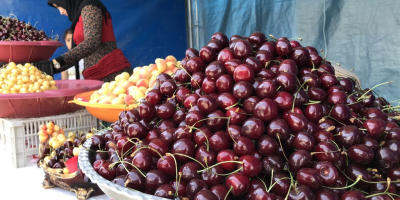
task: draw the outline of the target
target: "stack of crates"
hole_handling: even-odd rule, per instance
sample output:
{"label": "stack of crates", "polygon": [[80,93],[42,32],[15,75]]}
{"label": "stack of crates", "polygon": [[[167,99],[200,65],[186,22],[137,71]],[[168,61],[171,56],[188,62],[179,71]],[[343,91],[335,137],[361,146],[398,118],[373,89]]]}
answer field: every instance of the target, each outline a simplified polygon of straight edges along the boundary
{"label": "stack of crates", "polygon": [[94,128],[99,129],[99,121],[84,109],[71,113],[60,115],[37,118],[19,119],[8,119],[0,118],[0,150],[6,157],[6,164],[10,163],[12,168],[19,168],[27,166],[27,156],[36,155],[39,153],[39,144],[40,144],[38,132],[41,124],[46,124],[50,121],[52,121],[65,131],[65,135],[69,132],[86,132]]}

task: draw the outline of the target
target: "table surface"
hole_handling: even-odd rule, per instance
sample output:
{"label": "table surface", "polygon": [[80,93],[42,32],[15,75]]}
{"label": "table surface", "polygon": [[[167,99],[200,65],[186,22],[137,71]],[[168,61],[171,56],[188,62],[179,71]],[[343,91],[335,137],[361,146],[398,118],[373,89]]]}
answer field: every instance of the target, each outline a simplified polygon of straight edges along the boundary
{"label": "table surface", "polygon": [[[25,199],[52,200],[57,199],[66,200],[70,199],[72,200],[77,199],[75,193],[67,191],[57,187],[49,189],[44,189],[42,186],[42,182],[44,179],[44,174],[43,170],[37,167],[34,163],[30,163],[27,167],[19,168],[11,168],[4,165],[0,165],[1,177],[0,186],[1,196],[7,199]],[[90,197],[89,200],[111,200],[111,198],[105,195]]]}

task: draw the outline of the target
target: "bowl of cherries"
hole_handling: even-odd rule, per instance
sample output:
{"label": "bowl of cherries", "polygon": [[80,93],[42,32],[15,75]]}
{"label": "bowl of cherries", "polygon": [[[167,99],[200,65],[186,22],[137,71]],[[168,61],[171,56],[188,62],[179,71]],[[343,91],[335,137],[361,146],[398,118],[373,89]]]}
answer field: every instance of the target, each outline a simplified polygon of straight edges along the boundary
{"label": "bowl of cherries", "polygon": [[198,50],[190,48],[186,50],[185,57],[173,77],[164,73],[158,75],[155,86],[147,92],[144,100],[134,109],[121,112],[117,121],[112,124],[110,129],[87,140],[79,155],[79,165],[84,173],[110,197],[114,199],[179,199],[202,200],[309,199],[398,199],[400,192],[400,135],[398,107],[390,105],[383,97],[379,97],[371,88],[362,89],[355,79],[346,73],[338,73],[329,61],[312,46],[302,46],[298,41],[285,38],[266,37],[262,32],[255,32],[248,36],[234,35],[230,38],[221,33],[215,33],[207,45]]}
{"label": "bowl of cherries", "polygon": [[98,187],[97,185],[92,183],[79,168],[77,163],[79,151],[81,150],[83,143],[93,135],[91,131],[84,133],[77,134],[72,132],[68,133],[66,137],[64,134],[64,130],[52,122],[40,126],[39,137],[41,141],[40,148],[40,158],[37,164],[46,173],[42,184],[45,189],[56,187],[56,186],[69,191],[76,193],[78,200],[85,200],[91,196],[95,196],[104,194]]}
{"label": "bowl of cherries", "polygon": [[54,41],[51,37],[47,36],[43,30],[39,30],[34,26],[29,23],[24,22],[17,19],[16,17],[14,18],[0,15],[0,62],[9,62],[10,60],[17,63],[30,63],[37,62],[45,60],[49,60],[59,46],[60,47],[64,45],[60,42],[59,42],[57,37]]}

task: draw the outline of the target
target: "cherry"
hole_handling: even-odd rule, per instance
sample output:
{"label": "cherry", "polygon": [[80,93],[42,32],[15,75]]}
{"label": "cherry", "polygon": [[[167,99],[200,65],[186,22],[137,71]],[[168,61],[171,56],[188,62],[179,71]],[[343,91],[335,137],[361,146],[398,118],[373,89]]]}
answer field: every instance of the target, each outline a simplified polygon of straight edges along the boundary
{"label": "cherry", "polygon": [[389,169],[393,167],[398,166],[399,162],[399,158],[398,154],[389,148],[385,147],[379,149],[375,152],[376,158],[376,159],[381,167],[384,169]]}
{"label": "cherry", "polygon": [[315,199],[314,193],[312,191],[308,186],[304,185],[298,185],[300,186],[296,186],[290,190],[288,199],[292,199],[292,200],[296,199],[303,200],[311,199]]}
{"label": "cherry", "polygon": [[251,44],[255,47],[259,47],[266,41],[266,37],[264,33],[260,32],[256,32],[258,31],[254,32],[249,36],[249,39],[248,39]]}
{"label": "cherry", "polygon": [[313,166],[313,169],[315,169],[322,179],[322,182],[324,186],[331,186],[334,184],[335,184],[339,177],[339,173],[337,169],[331,162],[325,161],[317,161],[319,162],[315,162]]}
{"label": "cherry", "polygon": [[378,139],[383,135],[386,125],[385,121],[384,121],[380,119],[368,119],[366,120],[365,120],[362,126],[363,126],[363,128],[367,129],[368,136],[372,137],[373,138]]}
{"label": "cherry", "polygon": [[178,103],[182,103],[180,104],[184,103],[184,100],[187,96],[191,94],[191,92],[188,88],[182,87],[178,89],[175,95],[175,97]]}
{"label": "cherry", "polygon": [[209,48],[213,49],[213,51],[217,53],[222,50],[225,46],[221,43],[222,42],[216,39],[212,39],[211,41],[210,39],[210,43],[209,41],[206,46],[211,47]]}
{"label": "cherry", "polygon": [[165,103],[160,105],[159,105],[157,109],[157,116],[161,118],[162,119],[168,119],[172,117],[174,113],[174,109],[175,109],[174,105],[170,103]]}
{"label": "cherry", "polygon": [[212,40],[216,40],[220,41],[221,45],[223,45],[223,47],[227,47],[229,45],[229,41],[228,37],[224,34],[219,32],[215,32],[217,33],[214,33],[211,37]]}
{"label": "cherry", "polygon": [[[292,52],[290,54],[290,58],[299,66],[305,66],[307,65],[309,60],[310,60],[310,55],[308,50],[304,47],[298,46],[300,47],[291,47],[294,48]],[[290,41],[293,42],[295,41]]]}
{"label": "cherry", "polygon": [[191,77],[191,86],[194,88],[201,88],[202,85],[206,77],[206,75],[202,72],[195,72]]}
{"label": "cherry", "polygon": [[142,171],[148,171],[151,169],[153,162],[152,156],[150,150],[148,149],[139,149],[135,154],[133,157],[132,162],[132,164]]}
{"label": "cherry", "polygon": [[280,56],[284,56],[290,53],[291,51],[292,53],[292,48],[288,39],[286,38],[287,39],[281,38],[279,38],[276,43],[275,50],[276,48],[276,53]]}
{"label": "cherry", "polygon": [[348,126],[344,126],[337,131],[339,131],[339,135],[335,137],[337,142],[347,148],[349,148],[354,145],[357,144],[360,139],[362,134],[360,130],[355,126],[351,125],[346,125]]}
{"label": "cherry", "polygon": [[270,41],[268,42],[266,42],[261,45],[259,49],[260,50],[264,50],[272,54],[273,57],[277,57],[276,56],[275,46],[276,44]]}
{"label": "cherry", "polygon": [[290,72],[296,75],[298,74],[298,70],[297,65],[295,61],[291,59],[286,59],[284,60],[280,63],[278,68],[278,72]]}
{"label": "cherry", "polygon": [[299,90],[297,91],[293,91],[292,94],[295,102],[295,106],[298,107],[302,106],[303,104],[308,103],[309,99],[307,92],[306,92],[303,90]]}
{"label": "cherry", "polygon": [[192,48],[188,48],[185,52],[186,58],[189,59],[194,57],[198,57],[199,55],[199,53],[196,49]]}
{"label": "cherry", "polygon": [[272,193],[268,193],[264,187],[265,186],[259,187],[255,188],[253,192],[249,194],[252,195],[247,199],[252,200],[262,199],[269,200],[273,200],[277,199],[276,195]]}
{"label": "cherry", "polygon": [[330,189],[324,188],[322,188],[318,190],[314,193],[315,195],[315,199],[318,200],[339,200],[339,199],[334,191]]}
{"label": "cherry", "polygon": [[251,69],[252,68],[255,74],[259,73],[263,68],[261,61],[255,57],[250,56],[245,59],[244,58],[244,63],[248,65]]}
{"label": "cherry", "polygon": [[294,152],[293,152],[288,159],[288,163],[290,171],[294,173],[295,173],[302,168],[306,167],[310,167],[312,164],[312,158],[310,153],[304,150],[298,150]]}
{"label": "cherry", "polygon": [[213,151],[208,151],[206,146],[200,146],[197,150],[194,158],[205,166],[207,166],[215,164],[217,156]]}
{"label": "cherry", "polygon": [[319,122],[324,115],[323,114],[323,109],[321,104],[310,104],[309,106],[308,104],[304,110],[304,116],[307,117],[308,120],[315,123],[319,123]]}
{"label": "cherry", "polygon": [[274,172],[272,179],[273,183],[275,184],[271,189],[272,193],[276,195],[285,196],[289,191],[290,183],[291,185],[290,179],[287,175],[282,172],[278,172],[276,173]]}
{"label": "cherry", "polygon": [[307,65],[308,67],[312,67],[319,66],[321,65],[322,61],[323,60],[321,56],[318,55],[318,53],[312,52],[310,52],[309,55],[310,55],[310,59]]}
{"label": "cherry", "polygon": [[[103,177],[104,178],[110,181],[112,181],[116,176],[116,167],[114,167],[110,168],[111,163],[107,162],[103,164],[102,164],[100,168],[99,166],[97,173]],[[53,167],[54,169],[54,164]],[[57,164],[56,162],[55,164]]]}
{"label": "cherry", "polygon": [[382,178],[375,177],[372,181],[375,182],[368,188],[370,191],[374,191],[385,192],[387,188],[388,189],[387,192],[392,193],[396,193],[395,185],[391,184],[388,187],[388,184],[383,182],[388,181]]}
{"label": "cherry", "polygon": [[[162,119],[160,123],[159,121],[158,128],[158,132],[162,133],[164,131],[168,129],[176,129],[177,126],[172,120],[164,119],[163,120]],[[173,132],[172,133],[173,135]]]}
{"label": "cherry", "polygon": [[302,131],[306,129],[308,124],[308,121],[306,117],[302,115],[296,113],[292,113],[292,112],[288,114],[287,118],[287,122],[292,130],[298,132],[298,131]]}
{"label": "cherry", "polygon": [[257,142],[257,148],[260,153],[265,156],[275,154],[278,150],[278,143],[272,138],[266,135],[264,135],[260,137]]}
{"label": "cherry", "polygon": [[224,169],[220,166],[214,166],[216,167],[209,168],[209,169],[202,172],[201,176],[202,180],[206,183],[208,187],[213,187],[211,186],[217,185],[222,183],[224,179],[224,176],[220,175],[225,173]]}
{"label": "cherry", "polygon": [[263,80],[268,79],[274,79],[276,76],[274,72],[272,72],[272,70],[264,68],[262,68],[261,71],[256,74],[256,77],[263,79]]}
{"label": "cherry", "polygon": [[233,49],[235,57],[242,60],[249,56],[251,56],[253,52],[252,53],[252,48],[250,43],[248,41],[241,39],[239,39],[234,42],[236,42],[234,47]]}
{"label": "cherry", "polygon": [[224,110],[233,106],[238,102],[234,95],[228,92],[225,92],[218,95],[217,101],[219,102],[215,105],[219,105],[219,107],[223,110]]}
{"label": "cherry", "polygon": [[400,128],[394,128],[390,130],[389,130],[386,136],[386,140],[396,140],[400,141]]}
{"label": "cherry", "polygon": [[386,132],[391,131],[393,129],[400,128],[399,125],[398,126],[395,122],[387,121],[385,129]]}
{"label": "cherry", "polygon": [[155,107],[148,102],[143,102],[138,106],[138,110],[141,117],[142,118],[146,120],[148,120],[152,119],[156,117],[156,111]]}
{"label": "cherry", "polygon": [[124,182],[125,175],[122,175],[118,176],[112,180],[112,183],[114,183],[120,186],[125,187],[125,180]]}
{"label": "cherry", "polygon": [[157,164],[157,169],[161,172],[170,177],[175,177],[176,175],[176,167],[175,162],[172,156],[163,156],[163,157],[158,159]]}
{"label": "cherry", "polygon": [[226,49],[222,49],[219,53],[217,59],[219,61],[223,64],[229,60],[232,59],[236,58],[235,57],[234,52],[232,50],[225,48]]}
{"label": "cherry", "polygon": [[[368,181],[372,181],[372,179],[371,175],[368,170],[361,166],[356,164],[351,164],[345,168],[345,173],[350,179],[354,181],[356,180],[358,176],[362,176],[362,180]],[[366,189],[369,185],[370,184],[360,181],[355,185],[361,189]]]}
{"label": "cherry", "polygon": [[336,120],[342,123],[347,124],[351,124],[351,122],[350,120],[352,117],[350,108],[347,105],[343,104],[335,104],[332,108],[331,113],[330,115]]}
{"label": "cherry", "polygon": [[335,127],[336,125],[334,121],[330,119],[326,118],[328,119],[326,119],[322,122],[318,123],[318,127],[317,130],[320,131],[328,131],[334,133],[336,132],[336,127]]}
{"label": "cherry", "polygon": [[251,155],[255,153],[255,146],[251,140],[245,137],[239,137],[239,138],[234,145],[234,151],[236,155],[240,156],[247,155]]}
{"label": "cherry", "polygon": [[[176,153],[183,154],[190,157],[194,157],[195,153],[195,149],[193,141],[187,138],[184,138],[180,139],[174,143],[171,149],[171,153],[174,154]],[[178,160],[182,162],[186,162],[190,161],[190,159],[186,157],[179,155],[175,155],[175,158]]]}
{"label": "cherry", "polygon": [[329,87],[328,91],[327,89],[327,94],[328,96],[335,92],[344,91],[343,87],[342,86],[334,85],[336,86]]}
{"label": "cherry", "polygon": [[[388,177],[392,180],[399,180],[400,178],[400,167],[396,167],[388,169],[387,173],[387,177]],[[397,190],[399,188],[400,184],[400,183],[393,183]]]}
{"label": "cherry", "polygon": [[219,200],[219,199],[214,193],[209,190],[202,190],[200,191],[195,195],[194,200]]}
{"label": "cherry", "polygon": [[237,59],[229,59],[231,60],[227,60],[224,64],[224,66],[226,70],[229,75],[233,75],[235,69],[238,65],[242,64],[242,61],[241,61]]}
{"label": "cherry", "polygon": [[203,60],[201,58],[197,57],[193,57],[188,60],[186,66],[187,64],[187,68],[189,72],[193,74],[193,73],[198,72],[203,72],[205,68],[205,64]]}
{"label": "cherry", "polygon": [[353,199],[361,200],[365,200],[366,198],[364,194],[359,191],[356,190],[346,191],[341,197],[341,200],[355,200]]}
{"label": "cherry", "polygon": [[129,141],[130,139],[128,137],[124,136],[119,139],[118,140],[116,145],[116,149],[118,153],[120,156],[125,154],[129,152],[132,147],[134,146],[133,142]]}
{"label": "cherry", "polygon": [[269,62],[270,61],[274,59],[274,57],[273,53],[270,52],[266,50],[259,50],[255,55],[255,57],[259,60],[260,60],[261,63],[263,67],[266,67]]}
{"label": "cherry", "polygon": [[315,141],[312,135],[306,132],[299,132],[295,137],[293,143],[293,145],[296,149],[301,150],[305,150],[309,152],[310,152],[314,149],[315,143]]}
{"label": "cherry", "polygon": [[253,70],[249,65],[245,64],[241,64],[237,66],[236,67],[233,74],[233,78],[235,82],[244,81],[250,82],[251,81],[254,79],[255,75]]}
{"label": "cherry", "polygon": [[343,87],[344,91],[346,91],[348,94],[353,93],[354,89],[355,89],[354,82],[349,78],[343,78],[339,80],[339,84]]}
{"label": "cherry", "polygon": [[327,102],[332,105],[339,104],[345,104],[347,101],[347,96],[345,92],[343,91],[337,91],[339,92],[335,92],[329,95],[327,99]]}
{"label": "cherry", "polygon": [[255,117],[250,117],[246,120],[245,120],[242,126],[241,131],[242,135],[250,139],[255,140],[262,136],[265,130],[265,126],[263,122],[259,119]]}
{"label": "cherry", "polygon": [[348,150],[348,155],[350,159],[356,163],[361,164],[366,164],[372,161],[374,157],[374,151],[366,146],[367,145],[360,144],[359,144],[351,146]]}
{"label": "cherry", "polygon": [[241,196],[245,194],[248,189],[250,185],[250,181],[248,177],[242,173],[237,173],[229,175],[226,179],[225,184],[228,188],[232,188],[231,193],[237,196]]}
{"label": "cherry", "polygon": [[318,161],[328,161],[332,163],[336,163],[339,159],[340,153],[337,148],[333,143],[329,142],[321,142],[316,145],[314,150],[315,152],[315,156]]}
{"label": "cherry", "polygon": [[211,150],[217,153],[222,150],[226,149],[230,147],[230,143],[228,138],[229,136],[224,132],[226,131],[217,131],[214,135],[209,138],[209,143]]}
{"label": "cherry", "polygon": [[293,106],[293,102],[294,98],[293,97],[290,93],[283,91],[279,91],[274,95],[273,99],[276,104],[278,109],[282,111],[289,110]]}
{"label": "cherry", "polygon": [[304,84],[305,86],[312,87],[319,87],[321,83],[321,82],[317,75],[316,75],[312,73],[306,73],[308,74],[303,75],[300,80],[301,84]]}
{"label": "cherry", "polygon": [[210,139],[212,135],[212,133],[210,129],[206,127],[200,127],[199,129],[194,132],[193,139],[195,143],[199,146],[202,146],[206,144],[208,138],[209,139]]}
{"label": "cherry", "polygon": [[212,63],[210,62],[214,61],[217,56],[217,55],[213,48],[212,48],[208,46],[205,46],[200,49],[199,56],[203,61],[207,63]]}
{"label": "cherry", "polygon": [[203,180],[197,179],[193,179],[189,181],[186,187],[186,193],[188,198],[193,199],[198,192],[202,190],[207,190],[208,188],[206,184]]}
{"label": "cherry", "polygon": [[373,195],[375,195],[368,198],[370,200],[390,200],[394,198],[386,193],[382,193],[378,191],[374,191],[368,194]]}
{"label": "cherry", "polygon": [[[228,192],[229,190],[225,185],[219,184],[220,185],[216,185],[210,188],[210,191],[215,194],[218,198],[218,200],[228,200],[230,199],[230,193],[229,195]],[[226,199],[225,199],[226,195],[228,197]],[[228,194],[228,196],[227,195]]]}
{"label": "cherry", "polygon": [[194,93],[195,94],[191,94],[185,97],[183,104],[185,108],[189,109],[196,105],[197,105],[197,100],[199,99],[199,95],[198,95]]}
{"label": "cherry", "polygon": [[[198,171],[202,169],[202,167],[199,163],[192,161],[184,164],[180,167],[179,172],[182,173],[181,180],[188,182],[193,179],[200,178],[200,173],[199,175],[197,171]],[[189,185],[188,183],[187,188]]]}
{"label": "cherry", "polygon": [[197,128],[198,128],[204,125],[204,118],[201,112],[197,111],[192,111],[188,112],[185,118],[185,121],[187,125],[196,127]]}
{"label": "cherry", "polygon": [[201,87],[203,92],[206,94],[211,94],[217,92],[216,81],[207,77],[203,80],[202,87]]}
{"label": "cherry", "polygon": [[278,139],[277,135],[279,135],[279,139],[282,140],[283,140],[287,139],[290,133],[290,128],[288,124],[284,119],[276,118],[272,120],[271,120],[269,124],[267,126],[267,133],[269,136],[273,138]]}
{"label": "cherry", "polygon": [[271,173],[273,169],[274,173],[276,172],[280,172],[284,170],[285,165],[282,159],[278,156],[272,154],[267,156],[262,160],[263,169],[264,173],[268,174],[269,176]]}
{"label": "cherry", "polygon": [[218,130],[224,127],[226,123],[227,120],[224,118],[225,114],[220,110],[218,110],[211,113],[207,116],[206,125],[209,128],[214,130]]}
{"label": "cherry", "polygon": [[136,169],[132,169],[125,177],[124,181],[125,183],[125,187],[141,191],[145,188],[145,184],[146,180],[145,179]]}
{"label": "cherry", "polygon": [[325,63],[321,64],[318,68],[318,71],[317,72],[318,76],[321,76],[323,74],[331,74],[335,75],[335,71],[334,67],[327,63]]}
{"label": "cherry", "polygon": [[384,113],[381,109],[375,108],[370,108],[366,109],[363,113],[363,117],[364,116],[368,119],[374,119],[372,118],[380,119],[386,121],[387,121],[388,117],[386,113]]}
{"label": "cherry", "polygon": [[265,122],[267,122],[271,120],[277,116],[278,114],[278,108],[275,102],[272,100],[268,98],[265,98],[263,99],[257,103],[256,103],[253,111],[253,115],[258,118]]}
{"label": "cherry", "polygon": [[[237,160],[237,157],[234,151],[227,149],[220,151],[217,156],[217,162],[219,163],[227,161],[233,161]],[[226,162],[228,163],[223,163],[219,165],[227,172],[231,172],[235,170],[236,168],[236,163],[232,162]]]}
{"label": "cherry", "polygon": [[161,84],[160,89],[160,93],[164,95],[169,96],[171,97],[175,92],[177,90],[177,86],[173,79],[170,79],[165,81]]}
{"label": "cherry", "polygon": [[243,162],[243,164],[237,164],[237,169],[244,168],[240,171],[242,172],[247,176],[251,178],[252,177],[256,177],[262,170],[262,165],[261,161],[253,156],[249,155],[245,155],[238,158],[240,159],[238,160]]}
{"label": "cherry", "polygon": [[251,96],[255,93],[255,89],[250,82],[241,81],[236,83],[235,84],[233,88],[233,94],[236,99],[244,99]]}
{"label": "cherry", "polygon": [[212,79],[216,79],[220,77],[221,75],[225,73],[225,69],[224,65],[220,62],[219,61],[215,61],[211,63],[206,67],[205,72],[206,76]]}
{"label": "cherry", "polygon": [[260,98],[256,96],[251,96],[247,98],[246,98],[243,103],[243,109],[248,113],[253,113],[255,105],[260,101]]}
{"label": "cherry", "polygon": [[296,75],[290,72],[281,72],[276,76],[275,81],[278,86],[281,86],[284,91],[288,91],[289,92],[295,89],[297,84],[297,79]]}
{"label": "cherry", "polygon": [[233,108],[228,109],[225,114],[225,117],[229,117],[229,123],[233,125],[241,125],[246,119],[247,118],[246,111],[241,108],[235,107],[231,107]]}
{"label": "cherry", "polygon": [[233,79],[230,75],[224,74],[223,73],[216,81],[216,86],[218,90],[220,93],[227,92],[231,92],[233,88],[234,83]]}
{"label": "cherry", "polygon": [[315,87],[310,87],[308,90],[308,95],[310,100],[317,101],[325,102],[326,98],[327,100],[327,95],[325,91],[323,89]]}

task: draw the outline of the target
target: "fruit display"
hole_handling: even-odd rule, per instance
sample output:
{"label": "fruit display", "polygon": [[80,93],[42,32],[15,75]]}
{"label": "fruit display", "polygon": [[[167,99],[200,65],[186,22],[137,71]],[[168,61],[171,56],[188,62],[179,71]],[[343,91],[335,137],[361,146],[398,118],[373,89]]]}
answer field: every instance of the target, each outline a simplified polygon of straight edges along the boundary
{"label": "fruit display", "polygon": [[178,70],[172,75],[163,72],[156,77],[154,85],[149,84],[150,89],[135,109],[121,112],[117,121],[111,125],[112,130],[91,137],[91,150],[96,152],[94,158],[90,160],[94,169],[100,176],[117,185],[148,194],[170,199],[219,200],[237,199],[250,200],[262,199],[279,200],[339,199],[344,200],[357,199],[392,199],[400,197],[400,112],[372,90],[376,87],[363,89],[349,76],[336,74],[331,63],[312,46],[302,46],[300,42],[283,37],[277,38],[256,31],[247,37],[234,35],[229,38],[218,32],[212,35],[210,42],[199,50],[188,48]]}
{"label": "fruit display", "polygon": [[164,59],[158,58],[155,60],[155,64],[151,64],[147,66],[139,67],[134,68],[132,76],[126,72],[122,73],[115,77],[115,81],[109,82],[104,83],[101,89],[93,93],[89,101],[91,103],[107,104],[122,105],[130,105],[137,104],[137,102],[144,98],[146,92],[150,88],[155,84],[157,75],[163,73],[172,74],[177,70],[176,66],[179,66],[180,62],[176,60],[176,58],[172,56],[168,56]]}
{"label": "fruit display", "polygon": [[34,66],[28,63],[24,65],[13,63],[15,62],[11,62],[1,68],[0,69],[0,83],[1,87],[0,90],[0,94],[8,94],[25,93],[29,93],[42,92],[50,90],[57,90],[56,82],[54,81],[52,76],[44,74],[38,69]]}
{"label": "fruit display", "polygon": [[78,155],[83,143],[88,139],[89,139],[94,135],[90,130],[87,134],[81,133],[78,136],[75,132],[70,132],[65,136],[64,130],[57,125],[51,121],[46,124],[42,124],[38,133],[41,144],[40,154],[42,158],[39,162],[42,161],[50,168],[57,169],[63,169],[58,173],[64,174],[68,174],[77,170],[77,166],[76,159],[71,159]]}
{"label": "fruit display", "polygon": [[14,18],[0,15],[0,41],[45,41],[52,40],[52,38],[48,37],[43,30],[37,30],[37,28],[29,23],[26,23],[23,21],[18,20],[16,17]]}

